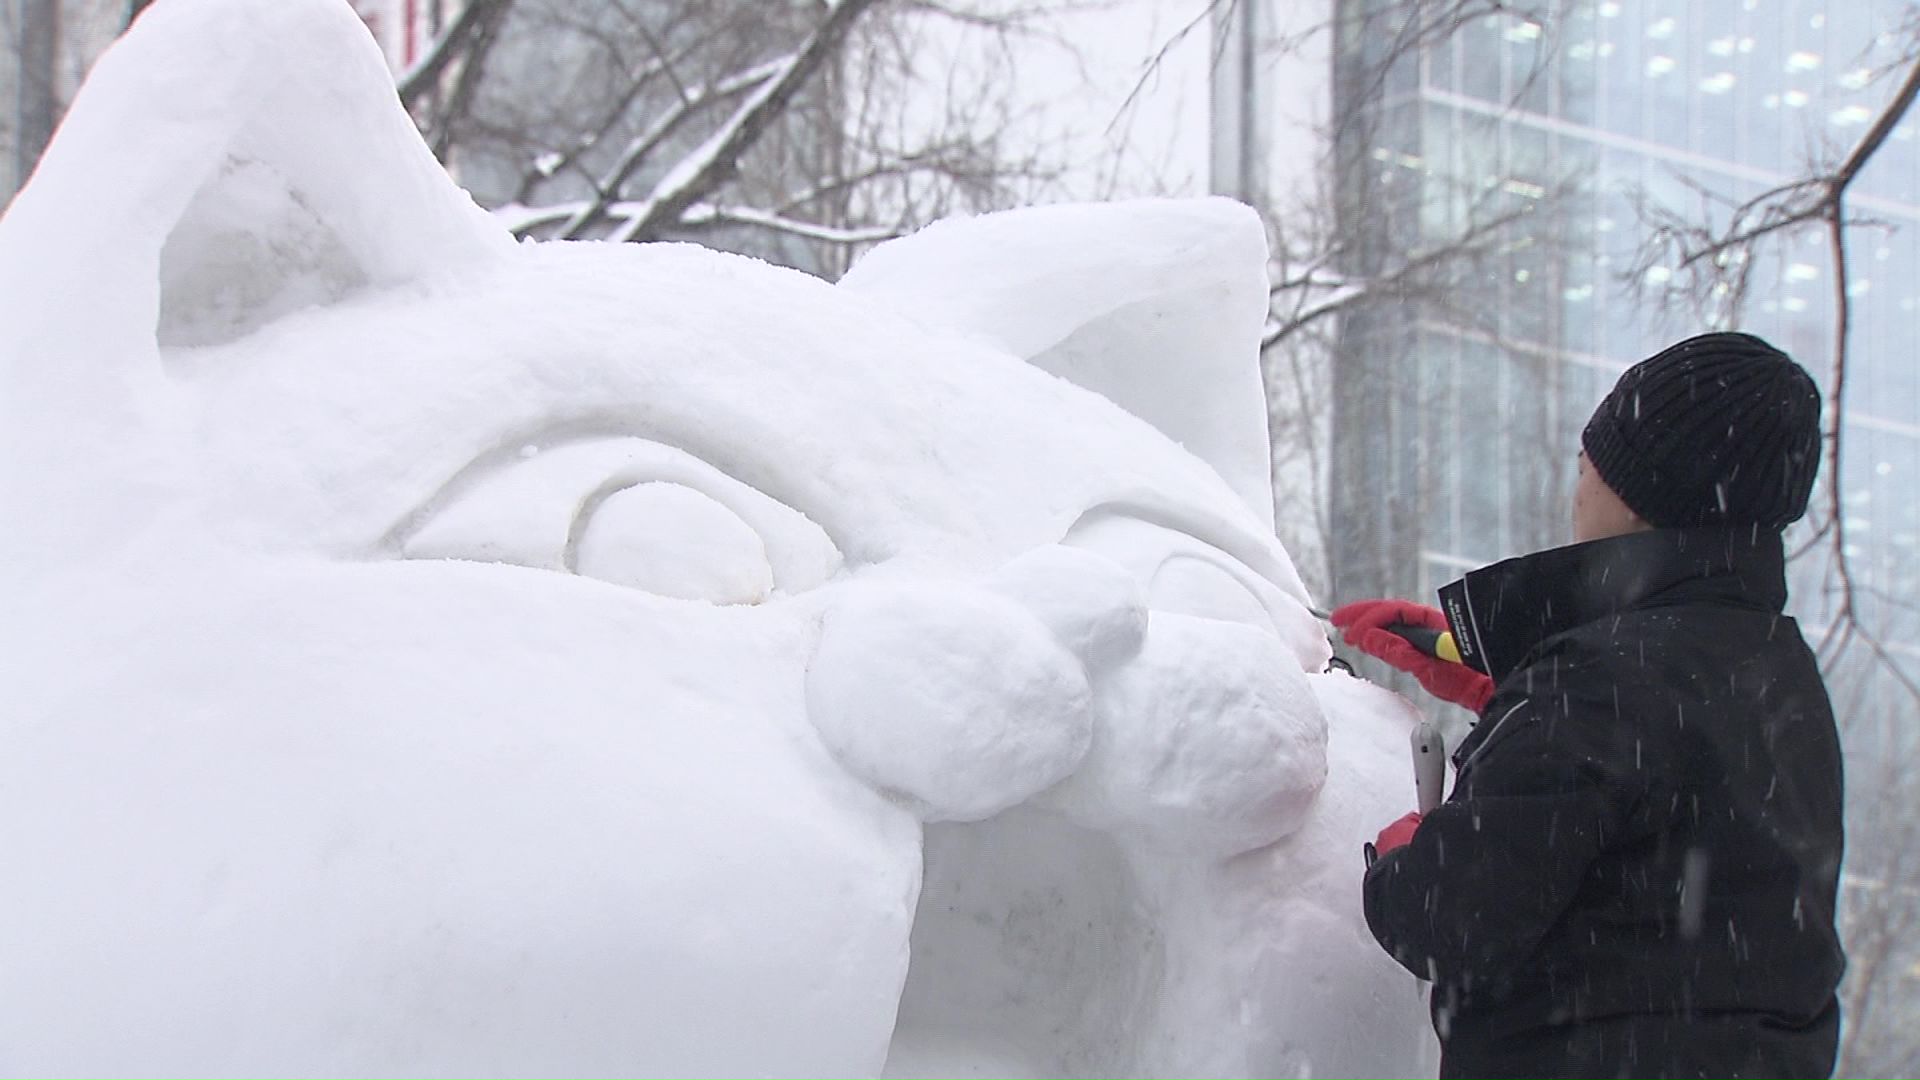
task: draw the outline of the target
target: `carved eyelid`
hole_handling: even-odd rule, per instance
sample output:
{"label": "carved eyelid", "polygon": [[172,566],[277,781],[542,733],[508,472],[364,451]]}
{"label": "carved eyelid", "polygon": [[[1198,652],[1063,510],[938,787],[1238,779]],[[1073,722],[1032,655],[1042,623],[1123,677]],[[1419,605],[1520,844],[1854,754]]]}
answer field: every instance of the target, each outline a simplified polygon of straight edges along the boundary
{"label": "carved eyelid", "polygon": [[1239,555],[1170,520],[1168,514],[1137,514],[1131,506],[1102,506],[1082,516],[1061,542],[1066,545],[1095,551],[1130,569],[1145,587],[1170,584],[1169,569],[1216,574],[1219,582],[1241,590],[1248,606],[1241,615],[1213,612],[1215,616],[1262,626],[1277,633],[1289,618],[1297,617],[1298,602]]}
{"label": "carved eyelid", "polygon": [[418,559],[449,558],[504,563],[566,572],[580,521],[611,493],[649,483],[668,483],[692,489],[724,506],[762,537],[777,592],[794,593],[812,589],[832,578],[842,569],[842,555],[826,532],[800,512],[679,448],[634,436],[613,436],[573,441],[549,447],[530,444],[516,454],[497,455],[472,462],[396,530],[391,541],[402,557]]}

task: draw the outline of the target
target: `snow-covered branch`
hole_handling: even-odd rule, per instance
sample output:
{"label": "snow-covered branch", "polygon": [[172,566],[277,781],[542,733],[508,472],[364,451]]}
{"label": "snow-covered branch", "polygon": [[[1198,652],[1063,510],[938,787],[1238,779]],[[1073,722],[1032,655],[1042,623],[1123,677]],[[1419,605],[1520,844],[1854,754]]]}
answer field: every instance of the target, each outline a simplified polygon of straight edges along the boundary
{"label": "snow-covered branch", "polygon": [[665,223],[674,221],[695,202],[710,195],[738,166],[740,159],[793,97],[838,48],[860,15],[873,6],[878,0],[838,0],[799,50],[780,63],[779,71],[741,104],[735,113],[693,153],[669,170],[647,198],[648,212],[629,221],[613,237],[619,240],[652,239]]}
{"label": "snow-covered branch", "polygon": [[453,62],[467,54],[485,26],[502,18],[514,0],[469,0],[454,20],[432,42],[424,55],[397,78],[397,90],[403,104],[412,110],[428,90],[438,85],[441,78]]}
{"label": "snow-covered branch", "polygon": [[[860,246],[954,212],[996,209],[1039,199],[1087,149],[1034,138],[1012,79],[1031,47],[1044,47],[1069,69],[1083,61],[1061,18],[1113,0],[814,0],[798,5],[750,0],[623,0],[606,4],[519,0],[479,0],[401,81],[429,143],[477,199],[526,237],[606,240],[717,237],[831,278]],[[927,69],[929,49],[961,58],[936,73]]]}
{"label": "snow-covered branch", "polygon": [[[753,207],[694,204],[677,219],[677,228],[693,231],[729,225],[745,226],[835,245],[855,246],[875,243],[901,236],[902,229],[890,226],[845,227],[829,225]],[[532,207],[514,203],[494,210],[494,216],[517,237],[537,236],[557,225],[574,220],[593,205],[587,201]],[[609,202],[599,208],[601,220],[612,223],[616,230],[647,213],[651,205],[643,200]]]}
{"label": "snow-covered branch", "polygon": [[515,204],[532,202],[537,187],[559,174],[577,168],[585,156],[597,150],[604,139],[628,114],[656,76],[670,73],[674,57],[657,56],[636,69],[625,88],[616,95],[592,129],[572,142],[565,150],[547,150],[535,156],[514,197]]}
{"label": "snow-covered branch", "polygon": [[901,228],[886,226],[834,227],[785,216],[775,212],[740,206],[717,206],[706,204],[697,204],[689,208],[678,221],[683,228],[695,229],[720,225],[743,225],[838,245],[859,245],[876,243],[895,238],[902,234]]}
{"label": "snow-covered branch", "polygon": [[601,220],[628,180],[662,146],[686,124],[708,107],[759,87],[764,90],[792,65],[792,57],[758,65],[746,71],[734,74],[714,84],[683,92],[678,103],[632,140],[614,164],[596,184],[597,197],[582,206],[577,214],[568,220],[561,233],[565,238],[576,239]]}
{"label": "snow-covered branch", "polygon": [[1280,275],[1270,289],[1272,306],[1262,348],[1270,348],[1325,319],[1381,297],[1393,297],[1397,303],[1417,296],[1436,298],[1465,275],[1465,271],[1513,240],[1515,229],[1532,215],[1532,208],[1522,206],[1489,215],[1476,214],[1472,224],[1443,243],[1413,251],[1374,274],[1363,276],[1340,275],[1325,269],[1334,256],[1329,251],[1319,254],[1297,273]]}

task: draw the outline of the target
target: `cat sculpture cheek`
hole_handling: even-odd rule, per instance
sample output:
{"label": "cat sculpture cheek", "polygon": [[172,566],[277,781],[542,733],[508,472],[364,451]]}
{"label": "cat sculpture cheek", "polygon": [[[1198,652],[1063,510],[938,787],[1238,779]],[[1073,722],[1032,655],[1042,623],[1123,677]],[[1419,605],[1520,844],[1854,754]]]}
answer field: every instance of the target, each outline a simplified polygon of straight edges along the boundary
{"label": "cat sculpture cheek", "polygon": [[344,1],[169,0],[102,60],[32,183],[0,225],[0,316],[15,332],[0,408],[8,709],[0,768],[0,951],[0,1040],[8,1072],[768,1074],[1396,1071],[1422,1067],[1423,1042],[1354,1035],[1360,1022],[1418,1030],[1411,988],[1372,948],[1353,906],[1352,838],[1403,809],[1405,703],[1324,668],[1329,649],[1272,526],[1257,358],[1266,249],[1257,218],[1222,200],[1064,207],[952,222],[877,250],[839,286],[737,257],[677,245],[515,244],[445,177],[400,111],[376,50]]}

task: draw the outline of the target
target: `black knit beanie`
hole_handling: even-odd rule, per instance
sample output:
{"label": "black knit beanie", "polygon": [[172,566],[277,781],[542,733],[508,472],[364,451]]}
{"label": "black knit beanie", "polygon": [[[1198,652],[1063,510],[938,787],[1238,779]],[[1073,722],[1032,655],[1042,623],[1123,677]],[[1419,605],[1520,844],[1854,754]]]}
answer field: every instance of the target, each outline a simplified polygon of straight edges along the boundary
{"label": "black knit beanie", "polygon": [[1686,339],[1626,370],[1583,430],[1582,445],[1599,476],[1635,513],[1655,527],[1749,525],[1781,530],[1804,514],[1821,459],[1820,394],[1810,375],[1788,356],[1756,336],[1720,331]]}

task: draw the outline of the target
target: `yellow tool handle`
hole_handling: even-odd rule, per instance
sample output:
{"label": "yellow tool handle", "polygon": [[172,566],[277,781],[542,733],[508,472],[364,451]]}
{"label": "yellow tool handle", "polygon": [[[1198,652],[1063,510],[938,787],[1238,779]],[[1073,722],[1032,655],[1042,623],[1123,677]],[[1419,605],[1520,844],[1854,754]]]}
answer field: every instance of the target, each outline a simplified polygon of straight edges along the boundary
{"label": "yellow tool handle", "polygon": [[1454,663],[1463,662],[1451,631],[1440,631],[1404,623],[1387,625],[1386,630],[1402,638],[1427,655]]}

